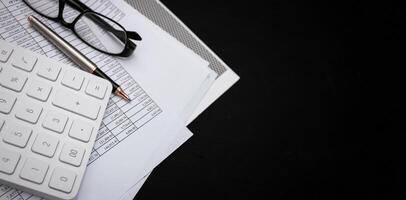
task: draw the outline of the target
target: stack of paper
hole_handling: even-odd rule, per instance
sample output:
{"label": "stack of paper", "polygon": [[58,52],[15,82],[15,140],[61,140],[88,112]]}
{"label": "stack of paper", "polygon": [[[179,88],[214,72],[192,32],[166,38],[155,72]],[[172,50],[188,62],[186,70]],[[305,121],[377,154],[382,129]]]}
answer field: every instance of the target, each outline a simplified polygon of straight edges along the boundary
{"label": "stack of paper", "polygon": [[[139,12],[123,1],[114,1],[82,0],[86,4],[96,11],[105,15],[119,22],[128,30],[137,31],[144,39],[139,43],[134,55],[126,59],[111,57],[88,48],[69,31],[59,24],[40,18],[58,33],[71,43],[77,46],[103,70],[108,75],[119,84],[123,86],[131,98],[132,102],[126,102],[116,97],[111,97],[88,167],[78,198],[82,200],[117,199],[132,199],[139,189],[148,174],[161,162],[193,135],[185,126],[197,116],[221,94],[237,80],[238,76],[229,69],[226,73],[217,73],[210,68],[209,63],[151,21]],[[37,32],[29,26],[26,20],[27,16],[35,13],[21,1],[12,1],[0,0],[0,38],[66,63],[71,63],[68,59]],[[0,185],[0,200],[7,199],[41,199],[24,192],[16,190],[4,185]],[[19,30],[20,34],[15,34],[15,30]]]}

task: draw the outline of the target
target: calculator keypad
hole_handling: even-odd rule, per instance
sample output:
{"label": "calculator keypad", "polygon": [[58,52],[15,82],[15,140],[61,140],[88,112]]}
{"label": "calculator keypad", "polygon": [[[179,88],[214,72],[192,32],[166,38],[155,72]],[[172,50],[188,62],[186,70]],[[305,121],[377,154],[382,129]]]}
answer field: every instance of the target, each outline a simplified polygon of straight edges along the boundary
{"label": "calculator keypad", "polygon": [[53,62],[34,54],[27,53],[22,50],[4,45],[0,39],[0,181],[13,183],[15,185],[30,189],[41,188],[38,192],[47,194],[51,189],[56,198],[63,198],[72,196],[72,191],[76,193],[83,177],[94,142],[96,132],[99,128],[108,99],[107,91],[111,91],[112,86],[105,80],[96,77],[86,72],[68,66],[58,65]]}

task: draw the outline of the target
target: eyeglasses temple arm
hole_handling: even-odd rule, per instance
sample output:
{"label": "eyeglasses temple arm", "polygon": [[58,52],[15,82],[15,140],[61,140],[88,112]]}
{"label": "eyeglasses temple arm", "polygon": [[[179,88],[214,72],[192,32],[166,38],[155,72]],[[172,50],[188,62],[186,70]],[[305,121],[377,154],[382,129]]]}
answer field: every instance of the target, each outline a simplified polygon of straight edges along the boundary
{"label": "eyeglasses temple arm", "polygon": [[127,31],[126,34],[127,32],[127,37],[135,40],[140,40],[138,41],[142,40],[142,38],[137,32],[131,31]]}
{"label": "eyeglasses temple arm", "polygon": [[77,0],[67,0],[66,2],[67,4],[75,9],[80,10],[78,11],[84,12],[88,10],[91,11],[91,9],[85,4]]}

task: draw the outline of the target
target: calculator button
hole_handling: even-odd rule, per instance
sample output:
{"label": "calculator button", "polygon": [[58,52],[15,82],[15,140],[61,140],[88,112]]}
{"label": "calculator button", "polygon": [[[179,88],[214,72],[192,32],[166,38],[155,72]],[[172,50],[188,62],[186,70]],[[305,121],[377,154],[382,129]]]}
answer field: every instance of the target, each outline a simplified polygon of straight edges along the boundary
{"label": "calculator button", "polygon": [[3,126],[5,121],[3,121],[5,120],[0,118],[0,130],[1,130]]}
{"label": "calculator button", "polygon": [[37,61],[37,59],[35,56],[31,55],[21,55],[13,54],[17,57],[13,58],[12,65],[17,68],[21,69],[28,72],[31,72],[34,67]]}
{"label": "calculator button", "polygon": [[94,97],[99,99],[103,99],[105,95],[107,87],[107,86],[104,81],[103,81],[99,79],[90,79],[86,89],[86,94],[87,94]]}
{"label": "calculator button", "polygon": [[80,141],[87,143],[90,139],[93,129],[93,127],[88,124],[78,120],[75,120],[73,123],[71,128],[69,132],[69,136]]}
{"label": "calculator button", "polygon": [[31,80],[30,82],[29,80],[27,95],[31,97],[44,102],[47,100],[52,89],[52,86],[36,80]]}
{"label": "calculator button", "polygon": [[84,80],[84,76],[82,74],[78,73],[73,70],[67,70],[62,80],[62,84],[66,86],[75,90],[80,90],[82,86]]}
{"label": "calculator button", "polygon": [[0,112],[5,114],[9,114],[10,113],[13,106],[16,100],[16,98],[14,96],[0,92]]}
{"label": "calculator button", "polygon": [[49,111],[46,116],[44,121],[42,125],[43,127],[56,132],[58,133],[62,133],[63,132],[68,119],[68,117],[55,111]]}
{"label": "calculator button", "polygon": [[85,150],[83,147],[76,145],[68,143],[66,143],[63,148],[61,153],[60,158],[61,161],[72,165],[78,167],[81,165]]}
{"label": "calculator button", "polygon": [[27,80],[27,77],[16,71],[16,70],[5,68],[0,75],[0,82],[3,87],[4,85],[4,87],[17,92],[20,92],[23,88]]}
{"label": "calculator button", "polygon": [[70,193],[72,190],[77,175],[73,172],[69,170],[67,170],[61,167],[57,167],[53,172],[49,185],[49,187],[66,193]]}
{"label": "calculator button", "polygon": [[54,156],[56,149],[59,143],[59,140],[56,138],[52,136],[45,134],[38,134],[38,135],[33,145],[32,150],[34,152],[40,154],[44,156],[50,157],[50,158]]}
{"label": "calculator button", "polygon": [[32,158],[28,158],[25,162],[25,163],[20,174],[20,177],[23,179],[30,181],[34,183],[40,184],[43,182],[49,167],[47,163],[44,162],[37,159]]}
{"label": "calculator button", "polygon": [[7,122],[5,126],[4,131],[3,141],[7,143],[11,144],[18,147],[24,148],[27,144],[30,138],[32,131],[31,129],[25,126],[11,122]]}
{"label": "calculator button", "polygon": [[94,100],[91,99],[68,91],[59,90],[61,91],[57,91],[53,101],[53,105],[83,116],[93,120],[96,120],[100,109],[100,105],[94,103]]}
{"label": "calculator button", "polygon": [[31,103],[23,101],[19,101],[17,104],[17,110],[15,116],[20,119],[33,124],[37,123],[37,122],[42,111],[42,107],[41,107],[36,104]]}
{"label": "calculator button", "polygon": [[36,65],[38,66],[38,70],[37,75],[43,78],[47,79],[51,81],[56,81],[58,77],[61,70],[61,67],[53,64],[40,62]]}
{"label": "calculator button", "polygon": [[0,46],[0,62],[5,63],[7,62],[13,52],[13,49],[10,47],[4,46]]}
{"label": "calculator button", "polygon": [[2,172],[8,174],[13,174],[18,163],[20,159],[20,154],[19,154],[16,152],[9,150],[5,148],[0,147],[0,172]]}

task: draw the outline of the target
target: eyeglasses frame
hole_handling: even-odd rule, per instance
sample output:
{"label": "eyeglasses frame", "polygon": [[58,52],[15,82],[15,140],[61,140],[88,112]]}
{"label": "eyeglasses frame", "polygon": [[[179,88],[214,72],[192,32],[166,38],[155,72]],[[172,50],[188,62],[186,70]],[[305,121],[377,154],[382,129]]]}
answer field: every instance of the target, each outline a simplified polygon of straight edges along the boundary
{"label": "eyeglasses frame", "polygon": [[[128,31],[120,24],[114,20],[102,14],[95,12],[88,7],[84,4],[79,1],[73,0],[59,0],[58,16],[52,17],[46,15],[34,9],[26,0],[22,0],[25,4],[38,14],[50,20],[61,23],[65,27],[69,29],[83,42],[89,46],[100,52],[104,53],[108,55],[122,57],[129,57],[134,51],[136,47],[136,44],[129,40],[131,39],[138,40],[142,40],[141,36],[137,33],[133,31]],[[121,37],[117,36],[118,32],[123,32],[121,31],[116,31],[115,35],[124,43],[124,49],[119,53],[113,53],[105,51],[95,47],[85,40],[76,32],[75,27],[76,23],[80,20],[82,16],[90,14],[88,13],[94,14],[94,16],[100,16],[105,18],[113,22],[121,28],[124,32],[120,34],[125,34],[125,40]],[[65,20],[63,16],[63,12],[65,8],[66,4],[68,4],[72,7],[81,13],[70,23]],[[106,30],[111,29],[115,29],[102,19],[99,17],[92,20],[96,20],[95,24],[96,23],[103,27]]]}

